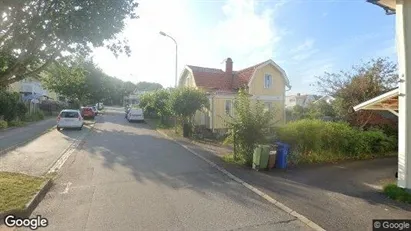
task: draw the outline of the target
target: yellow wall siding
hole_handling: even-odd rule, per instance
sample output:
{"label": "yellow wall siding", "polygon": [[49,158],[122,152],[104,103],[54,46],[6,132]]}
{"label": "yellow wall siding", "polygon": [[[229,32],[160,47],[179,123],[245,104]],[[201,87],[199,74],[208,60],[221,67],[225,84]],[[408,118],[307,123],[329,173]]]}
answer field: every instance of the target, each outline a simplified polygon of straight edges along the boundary
{"label": "yellow wall siding", "polygon": [[189,72],[187,71],[185,75],[183,77],[183,86],[188,87],[196,87],[193,76],[192,76],[191,72]]}
{"label": "yellow wall siding", "polygon": [[[214,129],[217,129],[226,128],[226,122],[229,118],[225,111],[225,104],[226,100],[233,100],[228,98],[220,97],[216,96],[214,99],[214,118],[213,122],[214,126]],[[233,104],[232,106],[232,111],[233,109]]]}
{"label": "yellow wall siding", "polygon": [[[274,66],[270,65],[266,65],[266,66],[256,71],[254,78],[250,85],[249,92],[250,94],[255,95],[276,96],[281,96],[283,97],[285,90],[285,83],[284,79],[281,74]],[[271,88],[264,88],[264,78],[265,74],[270,74],[272,77],[272,84]]]}

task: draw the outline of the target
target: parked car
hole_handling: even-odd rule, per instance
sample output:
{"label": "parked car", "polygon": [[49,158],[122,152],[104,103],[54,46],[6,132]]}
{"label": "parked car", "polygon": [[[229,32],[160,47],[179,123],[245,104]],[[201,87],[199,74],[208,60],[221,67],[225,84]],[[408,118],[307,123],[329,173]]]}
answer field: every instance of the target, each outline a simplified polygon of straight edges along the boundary
{"label": "parked car", "polygon": [[101,110],[104,109],[104,104],[100,102],[101,103],[97,103],[96,106],[97,110]]}
{"label": "parked car", "polygon": [[142,109],[140,108],[131,108],[128,112],[126,116],[126,119],[130,122],[135,121],[139,121],[143,122],[144,120],[144,114]]}
{"label": "parked car", "polygon": [[74,128],[80,130],[82,129],[84,123],[83,118],[79,110],[63,109],[59,114],[57,118],[57,130],[59,130],[62,128]]}
{"label": "parked car", "polygon": [[89,118],[93,119],[95,118],[95,114],[92,108],[93,107],[82,107],[81,110],[81,116],[84,118]]}
{"label": "parked car", "polygon": [[86,107],[91,107],[93,111],[95,116],[99,115],[98,114],[98,111],[96,106],[88,106]]}

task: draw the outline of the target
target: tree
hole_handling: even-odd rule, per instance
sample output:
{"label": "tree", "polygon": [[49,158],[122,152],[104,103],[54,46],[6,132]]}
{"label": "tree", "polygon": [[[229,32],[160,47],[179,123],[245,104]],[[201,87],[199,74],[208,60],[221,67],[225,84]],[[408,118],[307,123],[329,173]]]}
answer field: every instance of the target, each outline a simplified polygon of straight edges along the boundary
{"label": "tree", "polygon": [[[253,103],[250,99],[248,94],[244,90],[240,90],[234,102],[234,107],[235,115],[226,121],[228,127],[231,131],[229,139],[234,140],[235,150],[239,153],[241,158],[248,164],[251,165],[253,152],[256,146],[259,142],[263,142],[268,134],[270,129],[275,122],[277,122],[272,119],[275,118],[275,110],[265,110],[264,105],[260,102]],[[238,156],[234,153],[236,158]]]}
{"label": "tree", "polygon": [[197,89],[189,88],[183,87],[185,88],[177,88],[172,91],[170,99],[171,99],[170,103],[171,109],[174,115],[179,116],[183,121],[185,123],[192,124],[192,118],[198,110],[202,110],[204,108],[208,108],[209,104],[209,101],[205,93]]}
{"label": "tree", "polygon": [[158,83],[146,82],[143,81],[136,84],[135,89],[141,91],[153,91],[158,90],[163,88],[163,86],[162,85]]}
{"label": "tree", "polygon": [[61,95],[65,96],[71,100],[78,100],[82,102],[87,98],[88,91],[88,87],[86,85],[86,72],[83,67],[81,62],[75,62],[68,64],[54,62],[54,64],[48,67],[47,72],[42,73],[42,81],[46,88],[55,92]]}
{"label": "tree", "polygon": [[5,86],[29,76],[37,75],[55,60],[59,60],[73,54],[79,54],[85,55],[91,52],[92,47],[106,46],[112,50],[115,55],[124,52],[129,55],[130,51],[126,40],[121,40],[116,37],[124,28],[126,19],[136,18],[135,10],[138,5],[134,0],[68,0],[64,1],[48,0],[2,0],[0,6],[0,85]]}
{"label": "tree", "polygon": [[142,95],[141,97],[139,106],[144,109],[146,113],[150,114],[154,113],[155,114],[161,118],[161,123],[164,124],[164,120],[167,116],[171,115],[171,111],[170,98],[171,94],[169,90],[162,89],[153,92],[149,92]]}
{"label": "tree", "polygon": [[353,106],[377,96],[398,86],[398,82],[397,65],[387,59],[378,58],[354,67],[351,72],[341,71],[338,73],[326,73],[322,76],[316,77],[318,78],[317,85],[322,92],[328,95],[334,96],[336,99],[334,103],[335,109],[337,116],[347,121],[351,124],[362,128],[368,124],[376,115],[374,112],[366,111],[354,112],[352,108]]}

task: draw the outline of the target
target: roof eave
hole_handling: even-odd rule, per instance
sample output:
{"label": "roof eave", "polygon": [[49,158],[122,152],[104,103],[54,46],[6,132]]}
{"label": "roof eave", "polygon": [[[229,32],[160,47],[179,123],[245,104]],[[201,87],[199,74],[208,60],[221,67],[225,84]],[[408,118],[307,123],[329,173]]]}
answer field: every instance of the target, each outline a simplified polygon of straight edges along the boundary
{"label": "roof eave", "polygon": [[396,13],[396,10],[392,8],[381,3],[380,4],[380,0],[365,0],[370,3],[378,6],[384,9],[385,10],[387,15],[392,15]]}
{"label": "roof eave", "polygon": [[[378,103],[391,98],[399,95],[399,88],[392,90],[383,94],[373,98],[369,100],[359,104],[353,107],[354,111],[358,111],[364,109],[368,109],[367,107],[373,106],[374,105]],[[378,109],[372,108],[368,108],[371,110],[376,110]],[[380,110],[384,110],[382,107]]]}

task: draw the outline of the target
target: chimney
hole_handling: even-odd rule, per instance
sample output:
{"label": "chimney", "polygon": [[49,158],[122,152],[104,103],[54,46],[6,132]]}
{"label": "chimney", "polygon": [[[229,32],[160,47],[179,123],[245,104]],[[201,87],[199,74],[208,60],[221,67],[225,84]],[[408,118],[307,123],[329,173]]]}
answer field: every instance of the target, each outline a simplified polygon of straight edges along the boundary
{"label": "chimney", "polygon": [[231,58],[227,58],[226,61],[226,67],[225,71],[228,76],[231,76],[233,72],[233,62]]}

